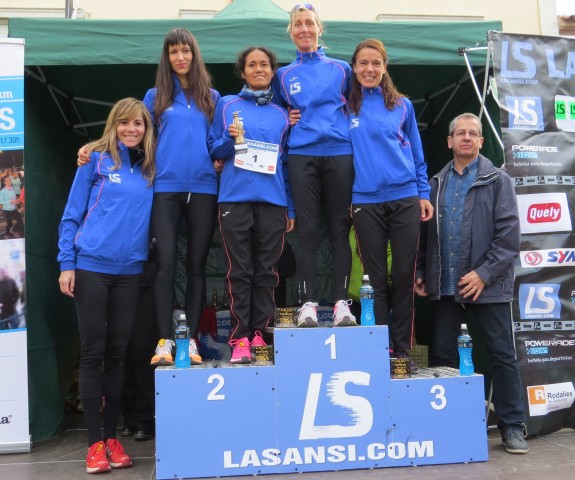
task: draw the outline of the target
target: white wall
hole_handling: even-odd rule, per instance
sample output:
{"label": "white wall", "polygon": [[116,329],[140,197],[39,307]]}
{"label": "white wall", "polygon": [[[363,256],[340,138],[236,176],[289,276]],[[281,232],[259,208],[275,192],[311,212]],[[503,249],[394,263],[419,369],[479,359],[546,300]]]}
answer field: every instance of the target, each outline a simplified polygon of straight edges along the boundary
{"label": "white wall", "polygon": [[[483,0],[468,2],[457,0],[313,0],[313,4],[318,10],[324,20],[386,21],[393,20],[502,20],[503,30],[510,33],[557,34],[557,19],[555,0]],[[229,0],[72,0],[80,10],[80,16],[84,18],[101,19],[147,19],[209,17],[229,4]],[[18,16],[63,16],[66,0],[2,0],[0,8],[0,19]],[[276,5],[288,12],[296,2],[293,0],[275,0]]]}

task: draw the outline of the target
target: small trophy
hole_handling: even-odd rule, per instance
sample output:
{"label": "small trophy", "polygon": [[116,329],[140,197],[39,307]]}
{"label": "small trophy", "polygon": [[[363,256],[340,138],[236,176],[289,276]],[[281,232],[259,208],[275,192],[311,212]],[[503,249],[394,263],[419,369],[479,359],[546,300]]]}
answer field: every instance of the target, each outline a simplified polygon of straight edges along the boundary
{"label": "small trophy", "polygon": [[238,116],[240,112],[233,112],[233,124],[237,126],[238,131],[238,135],[235,140],[235,150],[236,154],[240,154],[247,153],[248,150],[247,145],[245,142],[244,135],[245,131],[244,131],[242,119]]}

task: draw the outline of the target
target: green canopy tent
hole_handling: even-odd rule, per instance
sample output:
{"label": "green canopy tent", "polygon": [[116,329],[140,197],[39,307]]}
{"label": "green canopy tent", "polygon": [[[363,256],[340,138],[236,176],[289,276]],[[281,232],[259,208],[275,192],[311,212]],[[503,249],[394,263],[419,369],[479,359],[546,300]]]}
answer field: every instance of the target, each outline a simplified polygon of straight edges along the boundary
{"label": "green canopy tent", "polygon": [[[245,46],[263,44],[275,51],[281,64],[292,61],[295,52],[286,30],[287,18],[241,18],[232,10],[239,0],[220,13],[220,18],[205,20],[160,20],[154,21],[9,19],[9,37],[25,39],[25,160],[27,189],[26,230],[28,348],[31,432],[34,440],[52,436],[62,430],[64,417],[63,404],[78,352],[77,328],[71,300],[60,294],[58,287],[57,243],[58,225],[74,173],[77,148],[91,138],[99,136],[110,105],[126,96],[143,97],[147,89],[152,86],[164,36],[171,28],[182,27],[191,30],[199,41],[204,59],[213,75],[215,86],[223,95],[239,91],[240,83],[232,74],[232,66],[239,51]],[[391,23],[359,22],[327,22],[323,39],[329,55],[349,61],[356,44],[368,37],[380,38],[386,45],[390,59],[389,71],[398,87],[415,102],[430,173],[436,172],[450,157],[446,144],[447,123],[455,115],[464,111],[479,112],[480,104],[471,86],[463,59],[458,52],[458,47],[470,47],[485,41],[488,29],[501,30],[500,22]],[[501,163],[502,156],[492,136],[486,133],[485,153]],[[484,67],[485,55],[471,55],[471,61],[479,73]]]}

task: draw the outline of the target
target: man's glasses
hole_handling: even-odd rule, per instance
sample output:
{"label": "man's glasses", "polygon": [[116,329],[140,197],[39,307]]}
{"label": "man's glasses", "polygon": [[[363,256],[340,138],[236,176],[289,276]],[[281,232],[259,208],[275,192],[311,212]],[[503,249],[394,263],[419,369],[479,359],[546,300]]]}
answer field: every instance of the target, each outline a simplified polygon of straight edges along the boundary
{"label": "man's glasses", "polygon": [[479,132],[475,131],[457,130],[459,131],[454,132],[453,136],[456,137],[465,137],[467,134],[470,137],[475,139],[480,137],[481,136]]}

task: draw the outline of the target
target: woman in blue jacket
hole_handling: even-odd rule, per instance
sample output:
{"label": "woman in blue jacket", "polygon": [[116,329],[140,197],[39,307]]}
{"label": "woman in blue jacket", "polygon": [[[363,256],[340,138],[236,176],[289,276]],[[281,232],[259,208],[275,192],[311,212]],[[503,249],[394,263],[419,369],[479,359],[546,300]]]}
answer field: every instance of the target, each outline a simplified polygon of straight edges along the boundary
{"label": "woman in blue jacket", "polygon": [[350,313],[347,299],[351,266],[351,252],[349,243],[351,190],[354,175],[352,149],[345,114],[345,105],[351,82],[351,70],[347,62],[327,57],[319,43],[323,28],[319,15],[311,4],[298,4],[291,11],[288,30],[297,50],[296,61],[279,69],[274,84],[274,93],[277,101],[287,107],[297,124],[293,126],[288,140],[290,181],[297,213],[298,238],[297,263],[300,291],[303,304],[298,316],[298,326],[317,327],[316,295],[314,289],[316,270],[316,253],[319,239],[318,232],[321,218],[320,199],[324,198],[332,251],[335,291],[334,325],[339,326],[356,325],[355,317]]}
{"label": "woman in blue jacket", "polygon": [[[197,40],[187,29],[174,29],[166,34],[156,77],[156,85],[145,94],[144,103],[150,112],[157,131],[157,173],[154,185],[154,197],[151,222],[152,234],[152,243],[155,248],[156,275],[154,283],[154,298],[159,338],[151,364],[168,366],[173,364],[172,316],[174,304],[174,286],[176,269],[178,234],[183,219],[187,233],[186,260],[187,282],[185,293],[185,310],[191,337],[189,352],[191,364],[200,364],[202,360],[198,352],[196,340],[202,311],[205,301],[205,272],[207,258],[212,239],[216,216],[218,180],[207,146],[207,137],[216,104],[220,97],[219,93],[211,88],[211,79],[203,61]],[[78,165],[83,165],[87,159],[84,146],[79,153]]]}
{"label": "woman in blue jacket", "polygon": [[184,29],[176,29],[169,32],[165,38],[156,78],[156,86],[145,94],[144,102],[151,113],[158,134],[156,155],[157,173],[154,185],[154,199],[152,211],[152,240],[156,254],[156,275],[154,283],[154,297],[158,326],[159,340],[155,354],[151,361],[151,365],[173,365],[172,320],[178,232],[184,219],[187,236],[186,259],[187,282],[185,297],[185,310],[191,338],[190,345],[190,362],[198,365],[202,360],[198,352],[196,341],[202,309],[205,303],[205,275],[206,263],[215,225],[218,182],[207,144],[207,136],[219,95],[211,86],[211,80],[203,61],[197,41],[191,33]]}
{"label": "woman in blue jacket", "polygon": [[239,54],[235,72],[245,80],[245,86],[239,94],[224,97],[219,101],[209,135],[210,151],[214,159],[224,159],[220,182],[218,218],[226,257],[228,292],[230,296],[230,312],[233,325],[230,342],[232,349],[231,363],[251,363],[250,345],[266,345],[270,338],[265,329],[275,316],[274,290],[280,280],[275,266],[284,248],[285,234],[294,228],[294,213],[288,184],[285,147],[289,126],[289,117],[285,109],[271,102],[272,96],[270,84],[277,66],[275,54],[263,47],[250,47]]}
{"label": "woman in blue jacket", "polygon": [[[377,325],[387,325],[389,320],[390,341],[395,357],[406,357],[412,341],[414,310],[414,280],[420,225],[420,221],[427,221],[432,217],[433,209],[430,202],[427,169],[413,107],[410,101],[396,89],[387,71],[387,53],[382,42],[369,38],[358,45],[352,58],[354,77],[348,105],[350,134],[354,150],[354,164],[355,174],[352,197],[352,212],[359,252],[365,273],[369,275],[375,296],[374,310]],[[390,241],[392,255],[391,278],[391,294],[388,293],[387,250]]]}
{"label": "woman in blue jacket", "polygon": [[[97,473],[130,466],[132,462],[116,438],[124,381],[124,365],[127,348],[135,321],[143,265],[148,255],[150,214],[153,196],[152,184],[155,173],[153,128],[150,115],[143,103],[131,97],[119,101],[113,108],[108,118],[102,138],[94,143],[89,164],[77,171],[60,225],[59,238],[60,288],[63,293],[75,299],[81,342],[81,351],[79,365],[79,392],[83,407],[89,446],[86,467],[87,473]],[[104,397],[103,438],[100,431],[100,410]]]}

